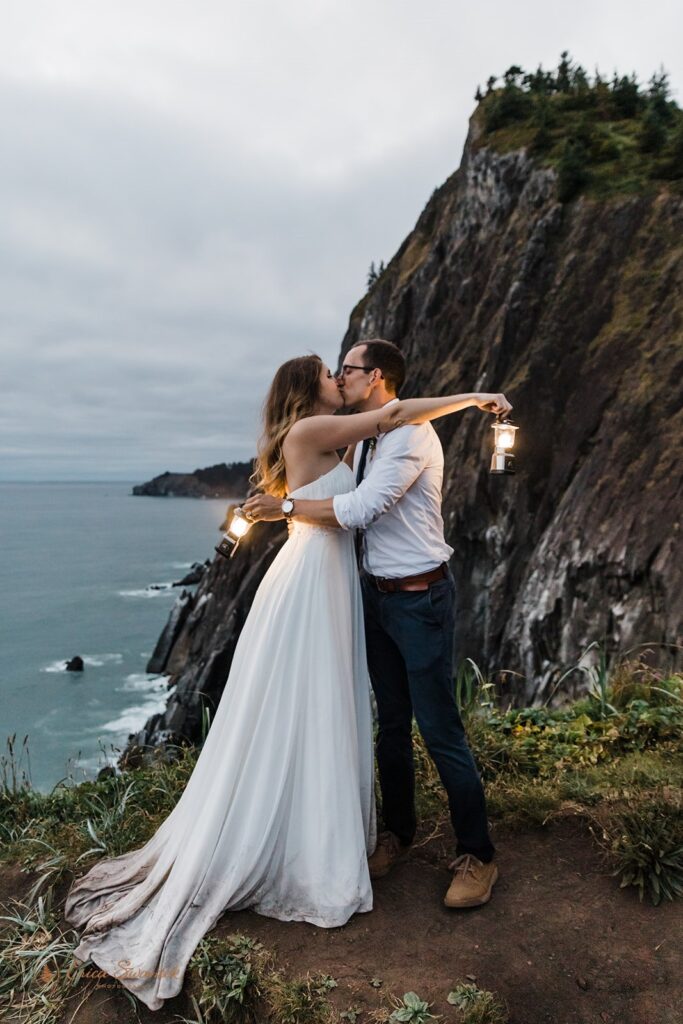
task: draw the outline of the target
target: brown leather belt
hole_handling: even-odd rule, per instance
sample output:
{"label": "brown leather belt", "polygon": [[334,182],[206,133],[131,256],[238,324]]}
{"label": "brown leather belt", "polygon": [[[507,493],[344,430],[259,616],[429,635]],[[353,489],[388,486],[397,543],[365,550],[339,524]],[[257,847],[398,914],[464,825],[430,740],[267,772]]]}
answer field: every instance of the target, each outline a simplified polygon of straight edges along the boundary
{"label": "brown leather belt", "polygon": [[423,591],[428,589],[430,585],[440,579],[448,577],[447,563],[444,563],[432,570],[419,574],[402,578],[384,578],[374,576],[366,572],[367,577],[380,591],[391,593],[399,591]]}

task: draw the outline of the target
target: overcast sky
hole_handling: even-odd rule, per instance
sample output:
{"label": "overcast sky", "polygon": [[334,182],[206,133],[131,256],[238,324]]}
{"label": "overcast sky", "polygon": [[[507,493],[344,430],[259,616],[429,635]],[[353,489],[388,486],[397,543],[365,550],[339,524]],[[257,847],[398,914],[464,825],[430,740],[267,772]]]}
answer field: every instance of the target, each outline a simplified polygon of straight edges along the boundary
{"label": "overcast sky", "polygon": [[0,480],[146,479],[167,469],[182,471],[253,455],[261,403],[275,368],[285,359],[314,350],[334,366],[350,311],[364,292],[369,263],[390,260],[432,193],[459,163],[476,85],[512,65],[554,67],[564,48],[589,71],[636,73],[644,82],[663,63],[679,104],[683,85],[683,7],[673,0],[490,3],[383,0],[69,0],[4,0],[0,43],[0,204]]}

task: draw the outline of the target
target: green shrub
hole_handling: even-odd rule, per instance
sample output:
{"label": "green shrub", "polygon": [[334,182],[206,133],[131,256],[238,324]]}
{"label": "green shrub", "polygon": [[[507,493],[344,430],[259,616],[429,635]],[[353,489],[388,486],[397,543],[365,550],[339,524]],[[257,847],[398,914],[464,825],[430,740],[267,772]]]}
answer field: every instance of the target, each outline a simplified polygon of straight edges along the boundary
{"label": "green shrub", "polygon": [[662,153],[663,159],[656,164],[653,170],[653,176],[669,180],[680,180],[683,176],[683,117],[680,116]]}
{"label": "green shrub", "polygon": [[337,985],[336,981],[328,975],[314,974],[301,979],[287,980],[277,974],[270,985],[269,1003],[273,1012],[273,1020],[281,1024],[317,1024],[330,1018],[332,1010],[326,997],[328,992]]}
{"label": "green shrub", "polygon": [[683,145],[677,131],[683,113],[670,95],[667,72],[652,75],[648,88],[642,88],[634,75],[615,75],[608,81],[596,72],[592,79],[565,51],[556,70],[527,73],[515,64],[503,75],[503,84],[496,89],[496,76],[490,76],[485,96],[478,90],[479,120],[485,138],[474,145],[490,144],[502,153],[525,147],[546,165],[555,168],[559,177],[558,192],[561,202],[567,202],[583,191],[604,197],[622,193],[651,192],[654,180],[680,181],[683,177]]}
{"label": "green shrub", "polygon": [[260,943],[243,935],[235,934],[224,940],[211,935],[201,940],[190,961],[189,967],[192,978],[193,1000],[203,1022],[220,1021],[249,1024],[258,1021],[258,1008],[263,992],[263,975],[269,959]]}
{"label": "green shrub", "polygon": [[447,997],[447,1001],[461,1012],[461,1018],[462,1024],[505,1024],[509,1020],[507,1009],[502,1001],[490,991],[481,990],[474,984],[463,983],[457,986]]}
{"label": "green shrub", "polygon": [[589,155],[588,150],[584,143],[579,140],[571,138],[565,140],[558,166],[558,198],[560,202],[568,202],[577,195],[589,180],[588,161]]}
{"label": "green shrub", "polygon": [[389,1017],[390,1024],[425,1024],[425,1022],[438,1019],[430,1011],[430,1004],[420,999],[415,992],[409,992],[404,995],[402,1000],[397,1003],[396,1007]]}
{"label": "green shrub", "polygon": [[485,123],[487,132],[491,132],[518,121],[524,120],[533,112],[533,102],[530,95],[515,85],[506,85],[500,92],[492,94],[485,102]]}
{"label": "green shrub", "polygon": [[640,151],[644,153],[660,153],[667,139],[667,130],[665,122],[655,108],[649,105],[642,119],[638,141]]}
{"label": "green shrub", "polygon": [[635,886],[638,890],[640,901],[647,895],[653,904],[657,905],[664,899],[672,900],[683,895],[683,809],[660,801],[650,806],[642,806],[622,813],[613,823],[609,852],[614,865],[613,875],[620,877],[620,887]]}

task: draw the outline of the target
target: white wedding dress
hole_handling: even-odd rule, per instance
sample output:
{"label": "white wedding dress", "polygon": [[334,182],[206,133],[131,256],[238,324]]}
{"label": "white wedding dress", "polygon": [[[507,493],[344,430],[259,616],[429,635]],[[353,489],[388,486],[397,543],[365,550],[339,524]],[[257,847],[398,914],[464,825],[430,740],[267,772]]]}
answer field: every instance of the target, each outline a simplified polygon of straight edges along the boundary
{"label": "white wedding dress", "polygon": [[[351,532],[293,523],[288,538],[262,580],[238,641],[227,683],[196,765],[176,806],[144,847],[100,862],[72,884],[66,900],[66,921],[84,929],[74,953],[80,961],[92,960],[154,1010],[181,990],[186,967],[198,943],[226,910],[248,909],[285,921],[306,921],[324,928],[343,925],[355,912],[371,911],[373,903],[367,860],[376,843],[371,707],[360,590]],[[292,495],[322,499],[354,488],[354,476],[347,464],[342,463]]]}

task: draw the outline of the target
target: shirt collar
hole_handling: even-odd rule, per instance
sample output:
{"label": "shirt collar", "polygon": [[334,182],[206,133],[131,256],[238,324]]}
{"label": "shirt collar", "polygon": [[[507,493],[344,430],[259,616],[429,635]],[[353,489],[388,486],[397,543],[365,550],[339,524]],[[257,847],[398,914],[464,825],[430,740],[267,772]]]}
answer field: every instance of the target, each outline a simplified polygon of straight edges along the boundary
{"label": "shirt collar", "polygon": [[[370,445],[370,452],[371,458],[374,453],[374,448],[382,439],[386,435],[382,434],[383,435],[377,435],[373,438],[375,445]],[[395,403],[399,401],[398,397],[391,399],[378,408],[384,409],[390,405]]]}

